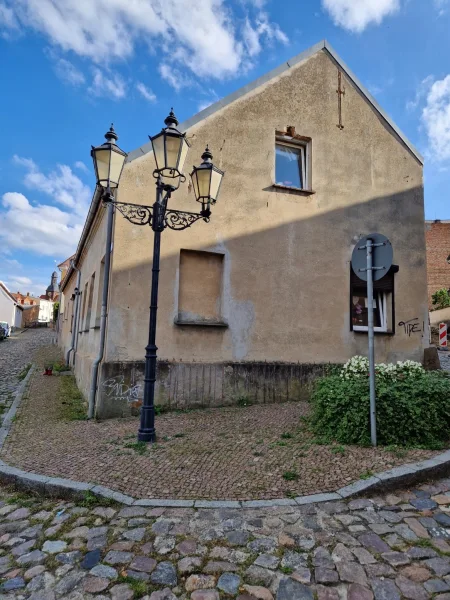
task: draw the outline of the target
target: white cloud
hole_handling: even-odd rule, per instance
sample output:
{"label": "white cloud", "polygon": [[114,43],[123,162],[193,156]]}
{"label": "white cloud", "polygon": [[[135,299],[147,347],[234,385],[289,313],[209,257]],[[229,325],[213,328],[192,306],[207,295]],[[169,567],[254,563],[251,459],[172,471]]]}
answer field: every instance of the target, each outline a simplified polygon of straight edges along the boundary
{"label": "white cloud", "polygon": [[30,189],[40,191],[50,196],[57,203],[70,208],[78,215],[85,216],[91,199],[91,189],[86,185],[74,174],[69,166],[65,165],[57,165],[56,170],[52,171],[47,175],[41,172],[33,160],[15,155],[13,159],[15,163],[28,169],[24,179],[25,185]]}
{"label": "white cloud", "polygon": [[29,292],[32,296],[38,297],[42,294],[44,294],[48,283],[42,282],[33,282],[33,280],[26,278],[17,277],[13,274],[7,274],[4,282],[10,292],[15,293],[20,291],[21,293],[25,294]]}
{"label": "white cloud", "polygon": [[[67,52],[71,51],[82,57],[88,58],[98,65],[103,66],[130,58],[138,45],[147,44],[149,53],[159,49],[164,63],[186,67],[199,78],[209,77],[222,78],[235,75],[248,60],[247,46],[254,51],[254,46],[243,43],[237,17],[226,0],[204,0],[197,2],[186,0],[3,0],[3,10],[9,14],[2,27],[10,30],[19,23],[23,30],[32,29],[46,36],[53,46]],[[261,39],[286,43],[286,37],[277,24],[269,23],[266,14],[261,12],[255,23],[249,25]],[[250,0],[251,9],[261,11],[264,0]]]}
{"label": "white cloud", "polygon": [[80,237],[83,225],[83,220],[75,215],[65,212],[54,206],[38,204],[34,207],[24,195],[16,192],[8,192],[3,195],[2,203],[5,210],[0,213],[0,237],[5,245],[10,249],[30,250],[39,254],[53,256],[68,256],[73,253]]}
{"label": "white cloud", "polygon": [[54,64],[54,69],[58,77],[63,81],[71,85],[76,86],[81,85],[85,83],[85,77],[83,73],[78,69],[69,61],[63,58],[57,58]]}
{"label": "white cloud", "polygon": [[329,14],[336,25],[353,32],[360,33],[370,24],[380,24],[384,18],[397,12],[400,8],[400,0],[322,0],[322,6]]}
{"label": "white cloud", "polygon": [[156,96],[146,85],[141,82],[137,82],[136,84],[136,88],[143,98],[150,102],[155,102],[156,100]]}
{"label": "white cloud", "polygon": [[422,121],[428,136],[430,154],[435,160],[440,161],[450,160],[450,74],[443,79],[434,82],[429,90],[426,101],[426,104],[422,112]]}
{"label": "white cloud", "polygon": [[172,87],[177,91],[179,91],[184,88],[194,86],[194,81],[182,73],[177,69],[167,64],[164,63],[160,65],[159,70],[161,77]]}
{"label": "white cloud", "polygon": [[99,97],[105,96],[112,97],[115,99],[121,99],[125,97],[126,93],[126,84],[120,75],[109,70],[107,71],[103,71],[98,68],[93,68],[93,78],[92,83],[88,90],[93,95]]}
{"label": "white cloud", "polygon": [[74,164],[74,167],[86,173],[88,173],[90,172],[84,162],[80,161],[76,161]]}
{"label": "white cloud", "polygon": [[450,4],[449,0],[434,0],[434,4],[438,12],[439,16],[444,16],[442,15],[446,14],[447,10],[448,9]]}
{"label": "white cloud", "polygon": [[260,12],[253,26],[248,17],[245,22],[242,33],[244,44],[249,57],[253,57],[259,54],[262,49],[262,41],[264,40],[270,44],[276,41],[285,44],[289,41],[286,35],[281,30],[278,25],[270,22],[266,13]]}
{"label": "white cloud", "polygon": [[413,100],[409,100],[406,105],[406,109],[409,111],[415,110],[422,102],[426,97],[434,81],[434,76],[430,75],[424,78],[417,88],[415,96]]}
{"label": "white cloud", "polygon": [[11,33],[20,31],[19,23],[16,17],[14,10],[1,2],[0,5],[0,37],[9,38]]}

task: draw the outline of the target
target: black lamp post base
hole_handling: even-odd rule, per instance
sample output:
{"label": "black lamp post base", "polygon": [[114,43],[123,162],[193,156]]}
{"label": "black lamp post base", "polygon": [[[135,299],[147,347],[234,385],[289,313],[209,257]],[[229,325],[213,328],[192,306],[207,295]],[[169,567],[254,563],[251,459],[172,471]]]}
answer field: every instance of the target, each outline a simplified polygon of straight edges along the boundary
{"label": "black lamp post base", "polygon": [[139,429],[138,434],[138,442],[155,443],[156,441],[156,434],[155,429],[145,430],[143,430]]}

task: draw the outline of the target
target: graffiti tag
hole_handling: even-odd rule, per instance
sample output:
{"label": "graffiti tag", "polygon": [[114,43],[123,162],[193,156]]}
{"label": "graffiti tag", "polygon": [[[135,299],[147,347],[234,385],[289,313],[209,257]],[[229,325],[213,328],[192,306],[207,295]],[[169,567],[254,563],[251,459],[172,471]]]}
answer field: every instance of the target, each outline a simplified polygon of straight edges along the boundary
{"label": "graffiti tag", "polygon": [[141,384],[136,384],[132,386],[127,385],[124,381],[124,376],[117,376],[112,378],[105,380],[102,385],[106,392],[106,396],[113,399],[133,403],[139,401],[141,394]]}
{"label": "graffiti tag", "polygon": [[421,329],[419,319],[420,318],[416,317],[407,321],[400,321],[398,324],[399,327],[403,327],[404,328],[404,332],[409,338],[412,334],[417,333],[421,333],[424,329],[424,325]]}

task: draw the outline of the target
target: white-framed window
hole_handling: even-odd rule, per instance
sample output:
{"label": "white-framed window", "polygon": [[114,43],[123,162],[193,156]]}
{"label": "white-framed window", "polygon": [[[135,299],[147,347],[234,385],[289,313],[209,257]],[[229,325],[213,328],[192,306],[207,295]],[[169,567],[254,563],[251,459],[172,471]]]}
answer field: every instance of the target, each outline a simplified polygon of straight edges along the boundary
{"label": "white-framed window", "polygon": [[[374,333],[395,334],[395,313],[394,290],[394,277],[398,269],[398,265],[392,265],[391,269],[382,279],[373,282],[373,299]],[[358,278],[350,267],[350,329],[355,332],[364,332],[368,330],[368,311],[367,290],[366,283]]]}
{"label": "white-framed window", "polygon": [[275,141],[275,185],[281,187],[307,191],[311,190],[311,171],[310,167],[311,139],[300,136],[281,135],[280,132],[276,132]]}
{"label": "white-framed window", "polygon": [[[390,292],[381,291],[374,293],[373,303],[374,321],[374,331],[379,332],[386,332],[390,331],[390,327],[389,310],[391,305]],[[368,318],[367,295],[365,291],[364,294],[358,293],[352,295],[352,322],[354,331],[368,331]]]}

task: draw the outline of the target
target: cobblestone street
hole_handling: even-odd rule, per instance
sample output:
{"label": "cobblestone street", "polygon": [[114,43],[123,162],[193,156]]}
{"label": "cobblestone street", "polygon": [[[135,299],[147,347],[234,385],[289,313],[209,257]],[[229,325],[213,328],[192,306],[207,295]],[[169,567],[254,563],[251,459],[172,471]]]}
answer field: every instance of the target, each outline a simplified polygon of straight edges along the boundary
{"label": "cobblestone street", "polygon": [[0,406],[5,410],[9,407],[14,399],[14,396],[21,382],[20,375],[27,366],[31,364],[34,353],[41,347],[50,344],[55,336],[54,330],[43,328],[41,329],[32,329],[26,330],[22,333],[13,334],[9,339],[0,342]]}
{"label": "cobblestone street", "polygon": [[216,509],[125,507],[115,504],[97,506],[92,496],[79,504],[0,491],[0,599],[61,600],[127,600],[142,598],[149,600],[216,600],[230,598],[249,600],[398,600],[450,599],[450,480],[444,479],[409,491],[401,490],[381,496],[298,506],[234,509],[232,503],[219,503]]}

